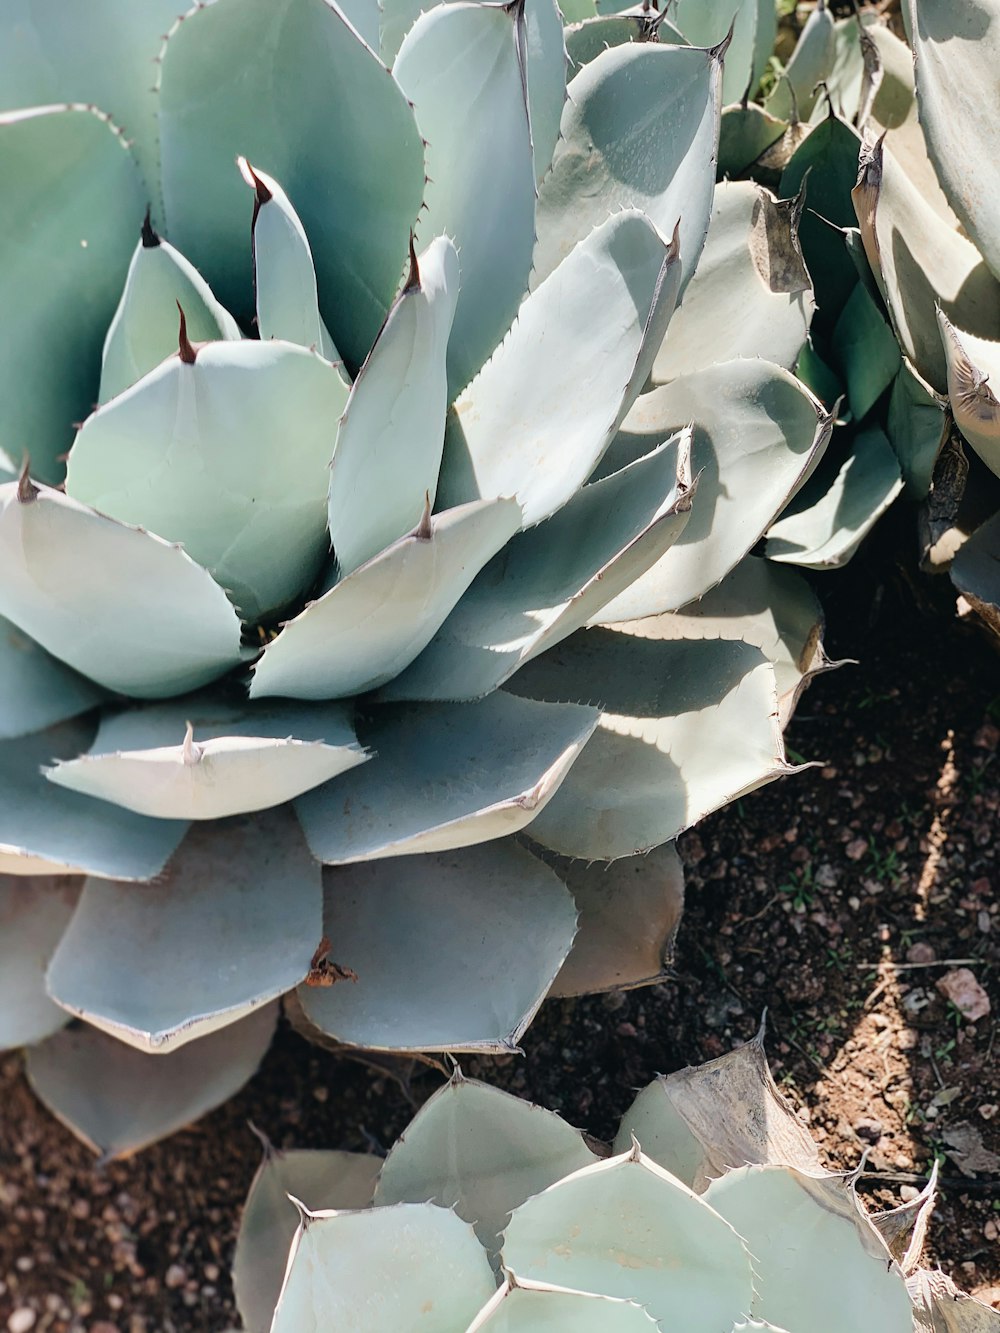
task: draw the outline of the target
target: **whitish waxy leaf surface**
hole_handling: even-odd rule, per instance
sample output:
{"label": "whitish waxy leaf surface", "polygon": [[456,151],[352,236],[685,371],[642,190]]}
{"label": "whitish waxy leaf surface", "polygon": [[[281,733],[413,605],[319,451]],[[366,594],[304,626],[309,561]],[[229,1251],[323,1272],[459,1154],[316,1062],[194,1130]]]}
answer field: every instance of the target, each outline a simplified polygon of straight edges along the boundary
{"label": "whitish waxy leaf surface", "polygon": [[698,47],[712,47],[725,42],[731,27],[732,36],[723,58],[722,101],[727,105],[738,102],[748,91],[752,94],[773,47],[776,9],[766,0],[718,0],[708,7],[697,0],[677,0],[670,19],[679,28],[687,42]]}
{"label": "whitish waxy leaf surface", "polygon": [[51,656],[8,621],[0,620],[0,739],[4,740],[39,730],[83,713],[102,701],[106,695],[94,683],[73,671]]}
{"label": "whitish waxy leaf surface", "polygon": [[219,0],[192,12],[172,35],[164,54],[159,95],[159,119],[166,232],[208,279],[229,308],[241,313],[249,304],[251,274],[246,242],[248,195],[233,162],[240,154],[283,184],[308,235],[316,262],[320,307],[336,345],[354,367],[362,362],[389,308],[405,262],[408,235],[424,194],[423,148],[413,115],[401,90],[332,4],[322,0]]}
{"label": "whitish waxy leaf surface", "polygon": [[777,721],[774,671],[759,649],[737,642],[663,642],[603,629],[586,630],[524,667],[512,680],[512,690],[527,697],[587,701],[603,707],[600,725],[554,797],[532,823],[531,837],[561,854],[590,859],[615,859],[665,843],[712,811],[788,771]]}
{"label": "whitish waxy leaf surface", "polygon": [[712,217],[703,253],[654,363],[653,378],[659,384],[732,358],[756,356],[788,368],[793,367],[808,331],[815,304],[797,238],[796,204],[792,201],[776,202],[770,192],[750,181],[722,181],[716,186]]}
{"label": "whitish waxy leaf surface", "polygon": [[52,1001],[45,989],[45,971],[49,958],[71,917],[80,892],[80,882],[69,879],[33,877],[29,882],[22,878],[3,875],[0,879],[0,1050],[34,1044],[57,1032],[69,1019],[69,1015]]}
{"label": "whitish waxy leaf surface", "polygon": [[358,983],[342,983],[329,988],[302,987],[298,994],[307,1017],[322,1030],[348,1044],[378,1049],[510,1052],[523,1034],[570,948],[577,918],[572,898],[552,871],[511,839],[456,850],[325,870],[324,931],[334,943],[333,960],[356,971]]}
{"label": "whitish waxy leaf surface", "polygon": [[195,697],[106,715],[88,754],[58,763],[45,774],[53,783],[146,815],[170,819],[209,820],[277,806],[366,761],[345,709],[339,705],[280,703],[248,710]]}
{"label": "whitish waxy leaf surface", "polygon": [[475,703],[430,706],[417,709],[391,705],[378,710],[362,726],[363,741],[375,757],[368,774],[354,773],[317,790],[296,802],[296,810],[314,857],[331,865],[404,854],[447,850],[513,833],[528,825],[554,794],[596,726],[598,710],[563,704],[540,704],[497,692]]}
{"label": "whitish waxy leaf surface", "polygon": [[761,361],[738,360],[705,369],[645,394],[635,404],[601,467],[604,472],[630,461],[683,424],[693,423],[692,473],[700,479],[691,518],[678,540],[656,565],[600,611],[602,622],[637,619],[682,607],[712,588],[743,558],[783,508],[824,451],[833,424],[825,422],[820,405],[789,372]]}
{"label": "whitish waxy leaf surface", "polygon": [[[29,452],[35,473],[53,484],[62,479],[61,457],[70,447],[74,424],[90,410],[99,371],[102,342],[119,298],[145,207],[139,174],[118,132],[90,108],[51,107],[0,115],[0,233],[5,239],[0,259],[0,304],[15,323],[10,327],[0,365],[0,446],[18,462]],[[39,292],[48,292],[51,299],[39,299]]]}
{"label": "whitish waxy leaf surface", "polygon": [[774,117],[788,120],[794,114],[800,120],[808,121],[819,94],[819,85],[832,73],[836,52],[836,31],[833,13],[826,3],[817,5],[809,14],[783,72],[767,97],[765,103],[767,112]]}
{"label": "whitish waxy leaf surface", "polygon": [[510,326],[528,282],[534,236],[535,180],[528,115],[526,72],[523,66],[525,23],[523,7],[458,3],[435,6],[420,16],[405,38],[393,67],[394,78],[413,104],[417,123],[427,145],[427,186],[418,225],[422,239],[444,233],[453,238],[461,261],[462,278],[448,358],[449,397],[459,392],[485,363]]}
{"label": "whitish waxy leaf surface", "polygon": [[562,16],[556,0],[525,0],[528,103],[536,183],[540,183],[550,167],[559,135],[562,111],[566,98],[567,63]]}
{"label": "whitish waxy leaf surface", "polygon": [[348,390],[338,370],[312,351],[288,343],[248,341],[211,343],[185,358],[183,351],[89,417],[76,438],[66,474],[69,494],[120,521],[141,526],[170,541],[178,542],[232,597],[247,621],[256,622],[288,603],[312,584],[327,552],[326,494],[329,464]]}
{"label": "whitish waxy leaf surface", "polygon": [[329,529],[341,575],[348,574],[413,529],[419,521],[428,495],[433,506],[443,448],[448,396],[446,359],[461,275],[454,245],[445,237],[437,237],[420,256],[352,388],[340,428],[329,477]]}
{"label": "whitish waxy leaf surface", "polygon": [[[680,221],[680,254],[684,282],[691,276],[702,249],[711,214],[719,124],[720,61],[710,53],[690,48],[641,43],[612,48],[592,61],[570,83],[551,171],[541,184],[531,285],[539,285],[591,231],[619,209],[639,208],[666,237]],[[584,319],[574,329],[578,333],[599,321]],[[598,296],[590,310],[605,308]]]}
{"label": "whitish waxy leaf surface", "polygon": [[786,1167],[746,1166],[710,1184],[703,1198],[735,1227],[754,1256],[755,1294],[753,1313],[783,1327],[827,1333],[853,1333],[868,1326],[890,1333],[912,1333],[913,1314],[903,1277],[861,1209],[850,1185],[840,1177],[812,1178]]}
{"label": "whitish waxy leaf surface", "polygon": [[0,745],[0,871],[18,876],[67,872],[134,881],[147,881],[161,872],[183,836],[186,825],[180,821],[148,819],[116,807],[101,808],[79,793],[54,788],[44,777],[43,766],[76,756],[92,742],[94,729],[90,722],[77,719]]}
{"label": "whitish waxy leaf surface", "polygon": [[642,459],[599,482],[582,487],[556,514],[516,538],[482,571],[428,647],[408,671],[386,688],[387,697],[424,699],[477,698],[496,688],[522,665],[571,634],[660,559],[686,527],[694,495],[690,463],[690,432],[684,431]]}
{"label": "whitish waxy leaf surface", "polygon": [[254,1073],[273,1037],[278,1005],[266,1005],[230,1027],[168,1054],[148,1055],[90,1026],[64,1030],[27,1052],[26,1073],[34,1091],[57,1118],[104,1159],[126,1156],[179,1130],[233,1095]]}
{"label": "whitish waxy leaf surface", "polygon": [[50,993],[67,1009],[141,1051],[167,1052],[234,1022],[295,986],[306,974],[322,932],[321,874],[288,810],[192,827],[160,882],[138,890],[132,885],[93,879],[87,880],[78,908],[50,963],[47,980]]}
{"label": "whitish waxy leaf surface", "polygon": [[284,1285],[270,1333],[320,1333],[333,1326],[347,1333],[398,1333],[402,1329],[435,1333],[466,1328],[482,1305],[493,1295],[495,1284],[490,1264],[471,1227],[447,1210],[421,1202],[359,1212],[307,1214],[295,1238]]}
{"label": "whitish waxy leaf surface", "polygon": [[596,1161],[595,1155],[587,1148],[580,1133],[555,1114],[459,1074],[423,1106],[386,1158],[375,1193],[375,1205],[428,1201],[453,1209],[473,1227],[495,1263],[499,1253],[502,1235],[513,1210],[560,1179]]}
{"label": "whitish waxy leaf surface", "polygon": [[752,1306],[753,1282],[749,1255],[736,1232],[686,1187],[636,1152],[582,1169],[516,1209],[504,1237],[502,1261],[516,1276],[633,1300],[644,1306],[663,1328],[694,1329],[727,1328]]}
{"label": "whitish waxy leaf surface", "polygon": [[21,488],[26,500],[18,499],[18,483],[0,484],[0,557],[5,572],[0,590],[0,613],[65,663],[109,689],[145,698],[183,693],[219,677],[240,661],[240,621],[221,588],[182,549],[143,531],[120,524],[54,490],[29,483]]}
{"label": "whitish waxy leaf surface", "polygon": [[561,1333],[569,1329],[576,1333],[653,1333],[657,1324],[641,1307],[633,1302],[581,1292],[559,1291],[539,1283],[519,1282],[510,1278],[470,1326],[468,1333]]}
{"label": "whitish waxy leaf surface", "polygon": [[421,520],[420,526],[348,576],[286,624],[255,666],[250,692],[252,698],[275,695],[314,699],[345,697],[384,685],[419,655],[483,565],[511,538],[520,525],[520,509],[514,500],[500,499],[467,504]]}
{"label": "whitish waxy leaf surface", "polygon": [[252,1182],[242,1213],[233,1264],[233,1284],[237,1305],[247,1333],[270,1333],[272,1317],[282,1288],[289,1249],[294,1239],[300,1215],[292,1199],[299,1200],[312,1211],[324,1209],[350,1210],[367,1208],[371,1203],[382,1158],[351,1152],[308,1150],[278,1151],[265,1142],[265,1156]]}
{"label": "whitish waxy leaf surface", "polygon": [[121,298],[104,342],[98,402],[103,403],[130,387],[177,350],[178,305],[185,311],[187,334],[191,341],[240,340],[242,335],[234,319],[217,301],[204,279],[174,247],[159,238],[147,222],[132,257]]}
{"label": "whitish waxy leaf surface", "polygon": [[1000,383],[1000,343],[976,337],[955,327],[942,312],[938,312],[938,324],[947,366],[947,390],[956,425],[983,461],[995,475],[1000,476],[1000,406],[989,382]]}
{"label": "whitish waxy leaf surface", "polygon": [[[667,244],[643,215],[624,210],[595,229],[524,302],[511,333],[458,401],[449,422],[440,488],[441,502],[450,506],[479,496],[514,495],[523,507],[525,527],[551,515],[576,493],[604,453],[620,421],[642,387],[634,382],[636,366],[647,345],[647,322],[652,314],[661,315],[661,275],[671,258]],[[593,319],[594,309],[601,309],[602,319]]]}

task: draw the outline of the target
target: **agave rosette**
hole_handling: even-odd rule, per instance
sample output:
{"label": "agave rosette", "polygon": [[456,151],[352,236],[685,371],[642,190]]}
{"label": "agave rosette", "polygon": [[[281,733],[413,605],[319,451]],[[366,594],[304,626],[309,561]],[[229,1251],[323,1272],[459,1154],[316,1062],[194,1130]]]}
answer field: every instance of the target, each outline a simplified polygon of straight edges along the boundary
{"label": "agave rosette", "polygon": [[712,809],[788,771],[779,729],[806,677],[823,666],[818,608],[804,582],[749,552],[822,455],[830,425],[819,403],[790,373],[813,311],[791,214],[754,184],[714,188],[725,48],[647,43],[604,50],[568,80],[562,26],[554,3],[442,5],[425,12],[372,0],[215,0],[179,18],[176,0],[138,6],[114,0],[73,8],[26,0],[3,16],[0,113],[0,282],[10,349],[0,368],[8,478],[0,488],[1,742],[0,1043],[33,1043],[28,1071],[42,1098],[102,1152],[128,1151],[192,1117],[242,1082],[267,1044],[278,998],[296,989],[305,1023],[348,1048],[510,1051],[544,997],[655,980],[680,909],[680,875],[672,839]]}

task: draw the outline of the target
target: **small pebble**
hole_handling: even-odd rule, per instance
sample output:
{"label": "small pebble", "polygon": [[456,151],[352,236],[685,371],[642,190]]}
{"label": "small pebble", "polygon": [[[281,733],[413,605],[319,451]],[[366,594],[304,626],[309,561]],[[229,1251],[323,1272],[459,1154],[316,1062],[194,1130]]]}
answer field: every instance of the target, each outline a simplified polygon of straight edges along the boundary
{"label": "small pebble", "polygon": [[178,1264],[173,1264],[168,1267],[164,1277],[164,1284],[169,1288],[177,1288],[183,1286],[187,1279],[187,1273],[184,1267]]}
{"label": "small pebble", "polygon": [[19,1307],[9,1317],[7,1323],[8,1333],[27,1333],[35,1327],[37,1317],[35,1311],[28,1307]]}

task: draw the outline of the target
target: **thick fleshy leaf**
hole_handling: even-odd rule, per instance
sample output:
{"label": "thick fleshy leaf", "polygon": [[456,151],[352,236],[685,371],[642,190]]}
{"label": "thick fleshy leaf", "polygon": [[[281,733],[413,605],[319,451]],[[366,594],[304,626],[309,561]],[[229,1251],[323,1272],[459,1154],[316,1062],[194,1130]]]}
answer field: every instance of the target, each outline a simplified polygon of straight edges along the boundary
{"label": "thick fleshy leaf", "polygon": [[935,465],[944,439],[944,402],[916,372],[905,357],[893,385],[889,403],[886,430],[897,456],[907,492],[915,499],[924,499],[930,490]]}
{"label": "thick fleshy leaf", "polygon": [[327,1328],[363,1330],[367,1333],[397,1333],[401,1330],[432,1333],[465,1329],[496,1288],[492,1269],[470,1226],[451,1212],[426,1202],[355,1212],[304,1213],[294,1241],[285,1280],[270,1333],[318,1333]]}
{"label": "thick fleshy leaf", "polygon": [[509,1275],[506,1285],[500,1289],[469,1328],[467,1333],[479,1333],[482,1329],[494,1333],[565,1333],[569,1328],[575,1333],[652,1333],[657,1326],[653,1318],[634,1302],[583,1292],[566,1291],[527,1281],[521,1282]]}
{"label": "thick fleshy leaf", "polygon": [[37,731],[79,715],[103,701],[105,694],[94,683],[63,665],[8,621],[0,619],[0,741]]}
{"label": "thick fleshy leaf", "polygon": [[525,0],[526,40],[526,70],[529,112],[536,183],[540,183],[551,165],[560,130],[561,117],[566,97],[566,84],[568,69],[562,17],[556,0]]}
{"label": "thick fleshy leaf", "polygon": [[448,399],[446,357],[461,275],[454,245],[447,237],[437,237],[411,267],[410,275],[351,391],[338,436],[329,477],[329,529],[341,575],[347,575],[417,526],[428,498],[434,503],[443,448]]}
{"label": "thick fleshy leaf", "polygon": [[65,878],[34,877],[30,879],[3,875],[0,879],[0,1050],[36,1043],[52,1035],[69,1021],[69,1015],[49,998],[45,988],[45,970],[52,952],[72,916],[80,891],[79,881]]}
{"label": "thick fleshy leaf", "polygon": [[204,279],[176,249],[157,235],[147,220],[132,258],[119,304],[104,341],[98,402],[103,403],[130,387],[177,350],[178,305],[184,310],[188,337],[194,342],[220,340],[239,340],[242,336],[234,319],[217,301]]}
{"label": "thick fleshy leaf", "polygon": [[477,1081],[467,1080],[459,1073],[421,1108],[385,1160],[375,1193],[375,1205],[429,1201],[455,1210],[458,1216],[471,1223],[494,1263],[498,1258],[502,1234],[514,1209],[558,1180],[598,1160],[584,1142],[583,1135],[552,1112]]}
{"label": "thick fleshy leaf", "polygon": [[807,18],[783,73],[765,100],[767,113],[782,119],[790,119],[793,113],[798,120],[808,120],[818,97],[818,86],[832,73],[836,52],[836,34],[834,17],[825,0],[820,0]]}
{"label": "thick fleshy leaf", "polygon": [[[593,471],[646,378],[635,370],[658,346],[677,295],[677,255],[641,213],[624,210],[597,227],[525,301],[510,335],[460,398],[449,420],[441,482],[441,502],[450,506],[479,496],[514,495],[522,506],[524,527],[533,525],[563,506]],[[593,310],[601,309],[602,319],[593,319]],[[660,336],[649,337],[654,323]]]}
{"label": "thick fleshy leaf", "polygon": [[294,202],[315,256],[321,311],[335,343],[354,368],[364,359],[391,303],[405,264],[408,235],[425,190],[423,150],[413,113],[398,85],[329,0],[217,0],[194,10],[172,33],[163,57],[159,96],[159,123],[166,232],[212,284],[229,309],[245,313],[251,300],[251,271],[246,239],[249,212],[246,191],[233,162],[241,155],[280,182]]}
{"label": "thick fleshy leaf", "polygon": [[[570,82],[551,172],[542,183],[538,204],[532,286],[536,287],[558,267],[578,243],[620,209],[638,208],[667,237],[680,222],[679,242],[683,281],[689,278],[700,255],[711,216],[715,157],[719,131],[721,64],[717,53],[643,42],[615,47],[598,56]],[[576,326],[578,334],[594,322],[584,319]]]}
{"label": "thick fleshy leaf", "polygon": [[440,4],[422,14],[405,37],[393,67],[393,77],[413,105],[417,124],[427,144],[427,186],[417,228],[422,239],[446,233],[455,241],[461,264],[462,279],[448,354],[449,397],[454,397],[482,367],[510,327],[528,283],[534,237],[535,179],[528,114],[524,6],[468,3]]}
{"label": "thick fleshy leaf", "polygon": [[793,1329],[823,1329],[825,1333],[854,1333],[865,1326],[889,1333],[912,1333],[913,1315],[903,1276],[862,1211],[850,1185],[841,1177],[809,1178],[788,1167],[745,1166],[710,1184],[703,1198],[738,1230],[754,1257],[755,1293],[753,1313],[774,1323]]}
{"label": "thick fleshy leaf", "polygon": [[992,342],[955,327],[943,312],[939,310],[937,320],[947,368],[947,390],[955,422],[964,437],[994,474],[1000,477],[1000,405],[988,381],[1000,384],[1000,342]]}
{"label": "thick fleshy leaf", "polygon": [[89,417],[77,435],[66,471],[69,495],[124,523],[137,525],[177,543],[230,594],[247,621],[255,622],[280,609],[313,584],[328,550],[326,500],[329,464],[349,389],[338,371],[316,352],[281,341],[216,342],[194,351],[182,336],[181,350],[138,383]]}
{"label": "thick fleshy leaf", "polygon": [[665,1328],[706,1330],[726,1327],[752,1308],[753,1281],[750,1259],[738,1234],[685,1186],[636,1151],[580,1170],[516,1209],[504,1237],[502,1261],[519,1278],[542,1279],[555,1285],[635,1300]]}
{"label": "thick fleshy leaf", "polygon": [[770,192],[752,182],[723,182],[716,187],[712,217],[704,250],[654,363],[653,380],[661,384],[713,364],[739,357],[755,356],[792,369],[806,337],[815,305],[798,242],[798,207],[795,201],[777,202]]}
{"label": "thick fleshy leaf", "polygon": [[833,427],[818,402],[788,371],[765,362],[746,359],[711,367],[644,394],[635,404],[601,467],[604,472],[644,453],[682,424],[693,423],[692,471],[700,480],[691,518],[679,539],[660,561],[600,611],[601,622],[640,619],[684,606],[720,582],[744,557],[781,511],[823,454]]}
{"label": "thick fleshy leaf", "polygon": [[721,114],[717,166],[718,179],[741,177],[769,149],[778,144],[789,129],[788,122],[772,116],[756,103],[751,102],[744,106],[739,103],[724,108]]}
{"label": "thick fleshy leaf", "polygon": [[657,40],[666,44],[685,44],[683,37],[662,13],[642,10],[641,5],[621,4],[616,13],[605,13],[570,24],[565,30],[565,41],[569,64],[568,72],[571,78],[576,76],[584,66],[598,57],[604,50],[631,42]]}
{"label": "thick fleshy leaf", "polygon": [[522,665],[571,634],[655,564],[679,537],[688,522],[694,491],[690,466],[690,432],[684,431],[651,453],[601,481],[582,487],[561,510],[532,530],[518,535],[481,573],[418,660],[385,690],[388,698],[479,698],[500,685]]}
{"label": "thick fleshy leaf", "polygon": [[104,715],[91,749],[80,757],[59,762],[45,774],[55,784],[153,817],[190,820],[217,819],[280,805],[364,762],[367,756],[359,746],[346,709],[340,705],[281,703],[246,709],[195,697]]}
{"label": "thick fleshy leaf", "polygon": [[1000,634],[1000,514],[996,514],[980,526],[957,552],[950,569],[952,580],[958,590],[977,613],[994,632]]}
{"label": "thick fleshy leaf", "polygon": [[861,421],[893,381],[901,366],[900,348],[895,337],[864,282],[859,282],[841,312],[832,335],[834,359],[846,385],[848,405],[855,420]]}
{"label": "thick fleshy leaf", "polygon": [[247,1333],[269,1333],[274,1310],[281,1291],[289,1251],[300,1217],[292,1197],[314,1212],[322,1209],[355,1210],[369,1207],[382,1159],[376,1156],[338,1151],[301,1150],[277,1151],[265,1140],[265,1155],[251,1185],[242,1212],[233,1263],[233,1285],[237,1306]]}
{"label": "thick fleshy leaf", "polygon": [[552,870],[509,839],[456,851],[379,861],[325,871],[324,933],[334,942],[334,961],[355,971],[359,981],[327,988],[301,987],[298,994],[307,1017],[319,1028],[347,1044],[384,1050],[476,1050],[506,1054],[515,1049],[570,948],[577,916],[571,897]]}
{"label": "thick fleshy leaf", "polygon": [[62,478],[62,457],[70,447],[75,423],[88,413],[97,393],[102,343],[119,298],[145,207],[141,179],[118,131],[98,113],[86,107],[57,106],[0,115],[0,232],[6,239],[0,267],[0,301],[9,322],[0,372],[0,446],[18,463],[29,452],[35,474],[54,484]]}
{"label": "thick fleshy leaf", "polygon": [[233,1095],[253,1075],[271,1040],[277,1017],[278,1005],[263,1006],[240,1022],[167,1055],[148,1055],[89,1026],[65,1029],[27,1052],[26,1073],[36,1095],[63,1124],[105,1159],[127,1156],[186,1126]]}
{"label": "thick fleshy leaf", "polygon": [[907,0],[921,120],[928,150],[949,201],[968,234],[994,273],[1000,276],[1000,203],[993,132],[993,115],[996,98],[996,73],[1000,60],[1000,3],[996,0],[963,0]]}
{"label": "thick fleshy leaf", "polygon": [[321,877],[288,810],[193,827],[159,882],[139,889],[121,882],[87,879],[76,913],[48,966],[48,992],[66,1009],[141,1051],[167,1052],[235,1022],[296,985],[306,975],[321,935]]}
{"label": "thick fleshy leaf", "polygon": [[43,766],[59,760],[73,758],[91,743],[95,729],[90,722],[77,719],[0,745],[0,872],[26,876],[64,873],[87,874],[132,881],[145,881],[158,876],[184,835],[186,825],[180,821],[148,819],[116,807],[100,805],[77,793],[59,789],[44,779]]}
{"label": "thick fleshy leaf", "polygon": [[302,223],[283,189],[275,179],[241,158],[238,163],[245,180],[255,193],[252,233],[255,305],[259,338],[266,340],[276,338],[314,349],[331,362],[341,360],[335,344],[320,314],[316,275],[312,252]]}
{"label": "thick fleshy leaf", "polygon": [[563,855],[601,861],[629,855],[666,843],[715,809],[791,770],[785,761],[778,723],[774,670],[759,649],[736,642],[664,642],[606,629],[589,629],[525,666],[512,680],[513,691],[533,698],[586,700],[603,707],[600,725],[553,799],[532,823],[531,837]]}
{"label": "thick fleshy leaf", "polygon": [[514,833],[527,826],[553,795],[597,725],[597,711],[574,705],[540,704],[498,692],[474,703],[426,706],[418,709],[390,705],[377,711],[361,725],[365,745],[377,756],[364,775],[358,771],[328,784],[298,801],[295,808],[314,857],[330,865],[421,852],[444,851]]}
{"label": "thick fleshy leaf", "polygon": [[195,689],[223,674],[241,660],[239,617],[220,587],[182,549],[144,531],[120,524],[50,488],[25,482],[0,485],[0,552],[4,573],[0,589],[0,612],[56,657],[107,688],[139,697],[161,697]]}
{"label": "thick fleshy leaf", "polygon": [[392,679],[423,650],[481,568],[498,552],[520,527],[520,508],[514,500],[502,498],[475,502],[423,518],[417,528],[351,574],[285,624],[255,666],[249,694],[254,698],[277,695],[308,699],[339,698],[377,688]]}
{"label": "thick fleshy leaf", "polygon": [[738,103],[746,93],[753,93],[773,44],[773,31],[763,61],[759,66],[756,47],[758,22],[764,7],[759,0],[716,0],[710,7],[699,0],[678,0],[671,8],[671,19],[692,46],[710,48],[725,43],[731,28],[732,36],[724,55],[722,94],[724,104]]}
{"label": "thick fleshy leaf", "polygon": [[580,861],[559,861],[555,867],[574,897],[579,914],[579,927],[573,946],[549,993],[549,997],[583,995],[647,985],[663,979],[665,967],[670,960],[684,905],[684,872],[673,842],[638,857],[622,858],[614,862],[590,864]]}

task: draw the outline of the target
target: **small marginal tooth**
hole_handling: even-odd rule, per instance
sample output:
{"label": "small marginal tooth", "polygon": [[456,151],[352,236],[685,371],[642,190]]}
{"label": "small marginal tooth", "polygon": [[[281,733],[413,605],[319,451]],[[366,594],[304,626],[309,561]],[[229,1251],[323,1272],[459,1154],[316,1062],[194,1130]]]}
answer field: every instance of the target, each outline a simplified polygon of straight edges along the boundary
{"label": "small marginal tooth", "polygon": [[29,475],[30,461],[26,453],[20,470],[17,489],[17,498],[19,503],[26,504],[31,503],[38,497],[39,489],[31,480]]}

